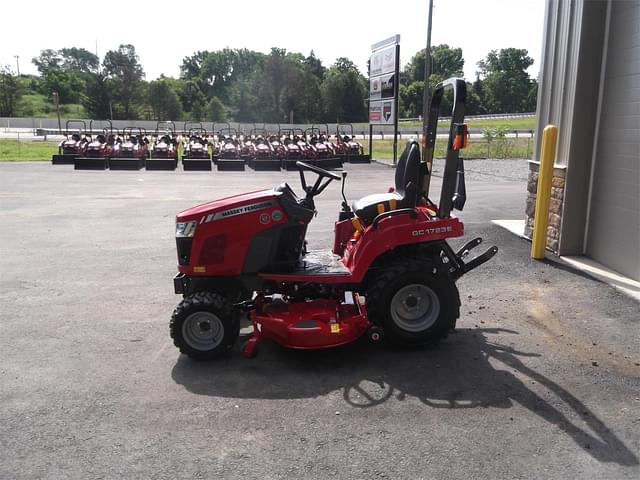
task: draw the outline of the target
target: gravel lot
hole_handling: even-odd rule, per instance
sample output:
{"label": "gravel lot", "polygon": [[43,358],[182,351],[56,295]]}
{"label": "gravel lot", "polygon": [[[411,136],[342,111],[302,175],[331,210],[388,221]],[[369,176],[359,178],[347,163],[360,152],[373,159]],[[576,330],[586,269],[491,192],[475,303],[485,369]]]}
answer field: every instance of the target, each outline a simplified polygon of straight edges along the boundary
{"label": "gravel lot", "polygon": [[[179,355],[168,337],[168,319],[179,298],[172,293],[172,279],[175,271],[174,214],[182,209],[220,196],[278,184],[283,178],[298,189],[297,173],[211,172],[76,172],[69,166],[54,167],[46,163],[0,164],[0,272],[0,323],[0,478],[269,478],[638,479],[640,474],[640,306],[614,289],[552,261],[531,261],[528,243],[489,223],[491,219],[521,218],[524,211],[526,162],[467,161],[466,239],[479,235],[501,248],[495,259],[458,281],[463,304],[457,332],[433,349],[400,352],[362,342],[326,352],[293,352],[265,342],[256,360],[244,360],[237,347],[224,361],[199,364]],[[392,183],[392,171],[383,165],[348,166],[347,193],[350,199],[384,190]],[[310,225],[309,242],[315,248],[329,247],[339,200],[339,187],[333,184],[318,200],[319,215]]]}

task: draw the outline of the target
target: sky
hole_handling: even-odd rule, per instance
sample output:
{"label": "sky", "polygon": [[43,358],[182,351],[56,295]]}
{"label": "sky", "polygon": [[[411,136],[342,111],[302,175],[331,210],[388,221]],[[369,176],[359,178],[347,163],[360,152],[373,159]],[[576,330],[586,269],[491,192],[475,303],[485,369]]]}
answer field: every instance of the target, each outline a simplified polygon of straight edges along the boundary
{"label": "sky", "polygon": [[[250,49],[267,53],[275,46],[307,55],[311,50],[329,67],[338,57],[348,57],[365,73],[372,44],[396,34],[401,36],[401,65],[405,65],[415,53],[426,46],[428,0],[365,1],[323,0],[311,3],[276,0],[260,1],[245,0],[238,9],[233,2],[191,0],[184,4],[156,2],[137,5],[128,1],[117,0],[84,5],[80,11],[77,2],[32,0],[7,2],[3,7],[4,22],[0,31],[0,65],[9,65],[15,74],[17,68],[15,55],[19,56],[20,73],[38,73],[31,61],[41,50],[69,47],[82,47],[103,57],[106,52],[126,43],[134,44],[148,81],[161,75],[178,77],[181,60],[199,50],[218,50],[225,47]],[[528,72],[536,79],[539,73],[545,0],[434,0],[432,45],[445,44],[462,48],[465,61],[464,73],[467,80],[474,80],[478,62],[491,50],[512,47],[526,49],[535,62]]]}

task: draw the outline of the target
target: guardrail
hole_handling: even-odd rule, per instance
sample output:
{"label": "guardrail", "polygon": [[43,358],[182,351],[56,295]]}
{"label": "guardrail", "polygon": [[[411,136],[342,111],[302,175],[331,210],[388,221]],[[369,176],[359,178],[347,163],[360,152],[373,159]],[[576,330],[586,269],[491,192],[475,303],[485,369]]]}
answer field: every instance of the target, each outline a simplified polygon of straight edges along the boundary
{"label": "guardrail", "polygon": [[[525,113],[507,113],[491,114],[473,115],[465,116],[465,120],[497,119],[520,118],[529,118],[537,116],[535,112],[527,112]],[[422,117],[415,118],[403,118],[399,119],[399,122],[422,121]],[[440,117],[440,121],[450,121],[452,117]]]}
{"label": "guardrail", "polygon": [[[0,118],[0,129],[8,130],[15,129],[31,129],[34,135],[42,136],[59,134],[57,118]],[[280,129],[287,129],[296,128],[304,130],[314,126],[324,130],[326,124],[259,124],[236,122],[232,122],[228,125],[233,129],[247,133],[256,126],[260,128],[264,127],[267,131],[275,133]],[[133,121],[121,120],[112,120],[114,130],[121,130],[127,127],[140,127],[145,129],[150,133],[154,132],[157,125],[156,121],[137,120]],[[421,125],[408,126],[399,124],[399,135],[421,135]],[[373,125],[373,135],[393,135],[393,125]],[[353,124],[353,133],[361,137],[366,137],[369,133],[369,124]],[[210,132],[215,128],[218,132],[225,124],[209,122],[202,122],[203,127]],[[337,124],[331,122],[328,126],[330,135],[336,134]],[[514,129],[509,131],[525,134],[531,134],[532,129]],[[470,127],[468,131],[472,134],[482,134],[482,128]],[[509,118],[514,118],[518,116],[527,117],[535,116],[535,114],[509,114]],[[466,117],[467,120],[482,118],[499,118],[499,116],[485,116]],[[185,122],[177,122],[177,128],[180,133]],[[438,128],[439,133],[448,133],[448,127]],[[61,124],[63,133],[67,119],[62,119]],[[85,120],[88,126],[90,120]]]}

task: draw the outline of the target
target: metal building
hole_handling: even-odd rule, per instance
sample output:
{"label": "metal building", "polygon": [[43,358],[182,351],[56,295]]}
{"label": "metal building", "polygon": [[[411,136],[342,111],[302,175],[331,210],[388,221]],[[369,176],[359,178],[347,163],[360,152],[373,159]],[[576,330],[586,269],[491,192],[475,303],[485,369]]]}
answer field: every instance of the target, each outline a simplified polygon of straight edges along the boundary
{"label": "metal building", "polygon": [[[558,147],[548,236],[551,247],[561,255],[583,255],[635,281],[640,281],[640,0],[547,0],[545,16],[542,62],[538,100],[537,132],[541,132],[548,123],[559,127]],[[537,164],[531,161],[526,233],[530,233],[537,178]]]}

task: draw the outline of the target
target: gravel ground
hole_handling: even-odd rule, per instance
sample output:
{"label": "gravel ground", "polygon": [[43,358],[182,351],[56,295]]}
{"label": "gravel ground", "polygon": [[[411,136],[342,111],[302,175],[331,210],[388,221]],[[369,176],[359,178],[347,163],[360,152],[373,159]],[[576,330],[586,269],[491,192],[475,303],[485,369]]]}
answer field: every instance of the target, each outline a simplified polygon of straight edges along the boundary
{"label": "gravel ground", "polygon": [[[0,478],[255,478],[596,479],[637,479],[640,475],[640,306],[614,289],[551,261],[531,261],[528,243],[489,223],[495,218],[522,218],[526,183],[500,178],[469,178],[465,220],[467,240],[477,235],[501,248],[496,257],[458,282],[463,305],[457,331],[434,349],[396,351],[364,341],[325,352],[293,352],[265,342],[256,360],[243,359],[237,346],[224,361],[196,363],[179,355],[168,337],[168,319],[179,298],[173,294],[171,279],[175,271],[174,215],[179,210],[210,199],[279,183],[284,178],[297,189],[296,173],[85,172],[41,164],[0,164],[0,272],[0,325]],[[391,182],[391,170],[381,165],[348,166],[347,192],[350,198],[385,190]],[[333,184],[322,195],[308,237],[313,248],[330,246],[333,221],[340,202],[339,188]]]}

